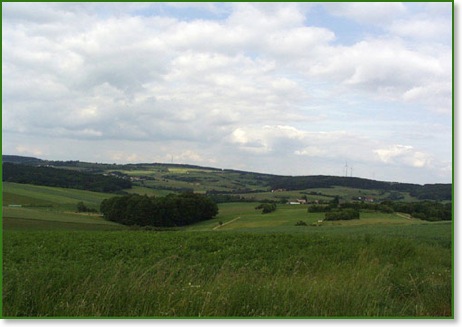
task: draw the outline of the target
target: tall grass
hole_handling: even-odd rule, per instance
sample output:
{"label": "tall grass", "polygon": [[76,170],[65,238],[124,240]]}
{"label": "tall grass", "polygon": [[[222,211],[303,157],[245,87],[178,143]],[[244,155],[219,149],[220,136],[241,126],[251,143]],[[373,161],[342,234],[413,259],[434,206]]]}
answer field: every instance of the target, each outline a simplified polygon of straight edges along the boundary
{"label": "tall grass", "polygon": [[22,232],[9,231],[4,235],[3,314],[8,317],[81,317],[286,317],[329,317],[338,316],[361,317],[419,316],[452,317],[452,270],[451,247],[430,240],[381,235],[259,234],[196,232]]}

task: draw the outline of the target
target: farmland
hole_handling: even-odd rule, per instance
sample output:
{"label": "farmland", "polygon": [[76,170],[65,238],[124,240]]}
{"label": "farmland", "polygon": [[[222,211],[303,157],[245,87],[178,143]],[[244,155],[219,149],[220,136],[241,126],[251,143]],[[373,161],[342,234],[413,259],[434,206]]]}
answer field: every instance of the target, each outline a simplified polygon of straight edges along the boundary
{"label": "farmland", "polygon": [[[361,210],[360,219],[345,221],[324,221],[324,212],[308,212],[306,205],[282,204],[281,198],[295,199],[306,195],[309,200],[330,201],[336,196],[344,200],[360,195],[378,198],[390,196],[389,191],[338,187],[273,192],[264,188],[248,175],[234,181],[218,170],[192,171],[190,167],[169,171],[147,169],[143,171],[125,169],[124,174],[140,177],[151,173],[152,179],[138,180],[128,192],[160,197],[173,191],[167,187],[192,187],[199,192],[218,188],[233,190],[254,188],[251,193],[232,193],[247,199],[243,202],[219,203],[219,213],[215,218],[187,226],[157,231],[135,226],[124,226],[106,220],[97,213],[76,213],[76,204],[81,201],[90,208],[98,209],[101,202],[115,194],[14,183],[3,183],[3,316],[8,317],[316,317],[434,317],[447,318],[453,316],[453,225],[451,221],[429,222],[398,212],[387,213],[373,210]],[[279,201],[276,211],[266,214],[254,208],[263,200]],[[189,179],[207,173],[210,183]],[[405,201],[415,200],[409,193],[401,192]],[[174,173],[176,180],[166,178]]]}
{"label": "farmland", "polygon": [[[450,224],[441,224],[433,226],[422,225],[416,230],[411,228],[389,229],[382,227],[365,235],[360,229],[334,233],[267,233],[263,234],[228,232],[142,232],[138,231],[108,232],[8,232],[5,236],[3,306],[4,316],[32,316],[197,317],[322,317],[452,316],[452,283]],[[427,239],[424,235],[439,233]]]}

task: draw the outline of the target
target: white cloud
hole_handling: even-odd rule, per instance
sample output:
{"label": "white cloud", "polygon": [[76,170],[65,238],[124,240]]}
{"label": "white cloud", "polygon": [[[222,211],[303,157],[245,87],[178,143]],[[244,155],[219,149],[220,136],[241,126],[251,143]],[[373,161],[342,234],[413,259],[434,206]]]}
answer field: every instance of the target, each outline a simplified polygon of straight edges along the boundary
{"label": "white cloud", "polygon": [[375,39],[362,41],[349,47],[341,46],[331,48],[324,58],[320,59],[316,64],[308,68],[308,74],[321,78],[327,78],[340,83],[347,88],[353,88],[369,93],[374,97],[381,97],[396,100],[401,99],[406,92],[422,85],[436,84],[450,92],[451,88],[448,84],[448,74],[447,63],[444,56],[440,57],[425,54],[406,47],[400,40]]}
{"label": "white cloud", "polygon": [[384,148],[374,150],[374,152],[382,162],[389,164],[403,164],[418,168],[421,168],[430,165],[432,160],[430,156],[420,151],[415,150],[412,146],[406,145],[401,145],[397,144]]}
{"label": "white cloud", "polygon": [[452,23],[450,19],[436,19],[429,17],[424,18],[410,19],[394,21],[388,29],[392,33],[400,36],[423,40],[427,39],[440,41],[449,41],[451,37]]}
{"label": "white cloud", "polygon": [[[385,143],[379,135],[392,135],[394,120],[385,114],[379,117],[365,104],[402,112],[404,125],[418,106],[420,111],[413,124],[424,123],[451,114],[451,48],[435,36],[447,30],[447,10],[437,17],[421,5],[415,16],[410,6],[399,3],[348,4],[281,3],[174,4],[94,4],[60,3],[24,4],[4,3],[2,14],[3,131],[5,148],[18,153],[19,135],[35,141],[47,139],[58,145],[56,138],[83,144],[105,144],[97,155],[104,160],[104,154],[124,161],[162,159],[171,153],[183,161],[250,164],[251,158],[255,158],[255,165],[267,169],[261,158],[285,157],[289,160],[321,159],[343,161],[347,158],[371,164],[383,159],[412,166],[429,167],[430,157],[412,151],[393,156],[391,144],[410,141],[397,134]],[[312,26],[304,17],[315,6],[326,6],[330,13],[351,21],[375,25],[368,37],[348,46],[337,44],[334,25]],[[374,128],[358,129],[358,121],[369,115],[376,121]],[[434,142],[431,137],[425,152],[431,154],[433,167],[437,165]],[[144,145],[149,144],[157,154],[143,156]],[[42,154],[53,153],[53,148],[35,144],[33,148],[43,148]],[[430,29],[428,35],[419,35],[420,27]],[[110,152],[119,149],[121,154]]]}
{"label": "white cloud", "polygon": [[38,156],[43,155],[43,153],[42,149],[28,146],[23,145],[20,145],[16,146],[16,151],[21,154],[26,156],[31,155]]}

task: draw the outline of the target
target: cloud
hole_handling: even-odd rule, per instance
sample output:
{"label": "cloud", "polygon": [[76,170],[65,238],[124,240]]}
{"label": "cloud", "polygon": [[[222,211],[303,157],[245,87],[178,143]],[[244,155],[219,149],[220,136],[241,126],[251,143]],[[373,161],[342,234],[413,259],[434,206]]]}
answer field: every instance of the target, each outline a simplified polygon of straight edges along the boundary
{"label": "cloud", "polygon": [[[327,78],[342,85],[345,90],[352,89],[361,91],[371,96],[393,100],[400,100],[411,90],[419,87],[432,85],[440,89],[445,89],[446,100],[450,98],[447,93],[451,93],[451,87],[447,84],[449,80],[447,62],[444,56],[437,56],[419,52],[406,47],[400,40],[390,39],[376,39],[374,40],[365,40],[348,47],[343,46],[333,47],[326,53],[325,57],[307,69],[309,75],[319,78]],[[423,103],[430,104],[427,99]],[[419,97],[418,101],[425,98]]]}
{"label": "cloud", "polygon": [[400,163],[411,166],[417,168],[422,168],[426,166],[431,165],[432,160],[430,156],[420,151],[415,150],[412,146],[406,145],[401,145],[397,144],[388,147],[374,150],[374,152],[382,162],[389,164],[396,164]]}
{"label": "cloud", "polygon": [[[414,7],[402,3],[346,4],[283,3],[170,4],[152,3],[46,3],[38,4],[4,3],[2,14],[2,77],[5,82],[2,87],[3,129],[6,149],[19,152],[15,147],[28,137],[35,142],[60,139],[93,148],[98,158],[109,157],[127,161],[134,159],[159,160],[174,155],[184,161],[248,164],[267,169],[277,169],[262,162],[261,157],[272,159],[285,157],[289,160],[337,160],[342,162],[347,158],[367,163],[389,161],[405,164],[429,167],[429,158],[412,151],[393,156],[394,144],[404,143],[419,148],[405,134],[394,135],[393,126],[410,122],[417,125],[435,120],[442,128],[448,128],[446,119],[452,111],[451,46],[436,37],[439,33],[448,38],[447,8],[433,18],[434,10],[418,4]],[[360,25],[369,33],[352,44],[342,45],[334,31],[341,18]],[[429,144],[425,150],[435,168],[440,148],[429,131],[425,131]],[[305,18],[317,9],[324,8],[325,24],[315,25]],[[53,152],[53,148],[33,144],[45,154]],[[151,147],[154,154],[144,156],[145,146]],[[429,35],[420,35],[418,30],[426,28]],[[373,124],[361,125],[370,120]]]}
{"label": "cloud", "polygon": [[422,40],[449,41],[451,37],[451,29],[452,27],[450,19],[436,19],[429,17],[421,18],[394,21],[388,29],[392,33],[404,37],[409,37],[415,39]]}
{"label": "cloud", "polygon": [[23,145],[20,145],[16,146],[16,151],[21,154],[24,155],[31,155],[38,156],[43,155],[43,151],[39,148],[32,147]]}

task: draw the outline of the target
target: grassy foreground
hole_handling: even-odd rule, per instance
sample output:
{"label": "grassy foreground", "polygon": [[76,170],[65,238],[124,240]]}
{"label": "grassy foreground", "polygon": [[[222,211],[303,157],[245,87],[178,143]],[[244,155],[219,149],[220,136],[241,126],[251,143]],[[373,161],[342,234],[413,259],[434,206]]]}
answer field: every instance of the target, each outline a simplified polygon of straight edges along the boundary
{"label": "grassy foreground", "polygon": [[398,229],[382,225],[380,232],[369,234],[362,229],[351,228],[351,232],[338,234],[324,233],[271,233],[265,234],[207,231],[148,232],[138,231],[73,232],[67,231],[4,231],[3,282],[3,316],[8,317],[230,317],[384,317],[415,316],[452,317],[452,224],[401,225]]}

